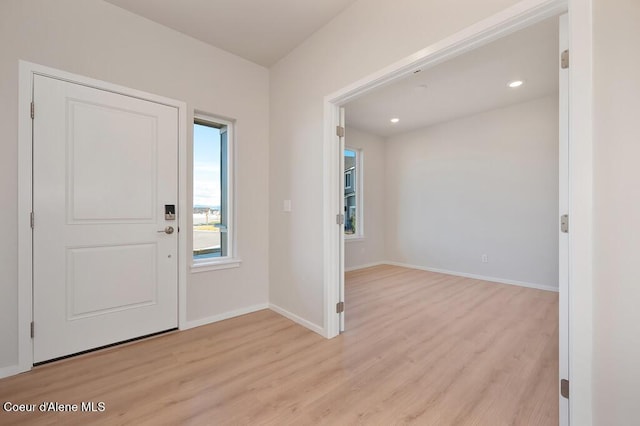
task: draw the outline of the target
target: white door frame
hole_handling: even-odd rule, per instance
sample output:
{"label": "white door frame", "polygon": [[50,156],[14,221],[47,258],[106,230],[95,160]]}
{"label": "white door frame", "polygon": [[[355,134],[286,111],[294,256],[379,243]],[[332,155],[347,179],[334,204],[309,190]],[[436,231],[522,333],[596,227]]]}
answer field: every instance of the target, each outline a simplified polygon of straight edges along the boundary
{"label": "white door frame", "polygon": [[339,152],[340,146],[336,131],[340,116],[340,107],[365,93],[411,74],[417,69],[428,68],[552,16],[569,12],[569,43],[571,54],[569,97],[570,168],[569,175],[569,213],[571,220],[569,239],[569,270],[570,280],[568,294],[569,335],[568,339],[571,392],[569,403],[572,425],[588,425],[592,423],[591,403],[592,361],[592,280],[591,269],[592,245],[592,142],[593,134],[591,117],[592,105],[592,27],[591,0],[524,0],[447,38],[439,41],[385,68],[326,96],[324,100],[323,176],[324,228],[324,334],[328,339],[337,336],[340,330],[340,316],[336,314],[336,305],[340,300],[340,284],[343,273],[340,246],[342,227],[336,225],[336,214],[340,212]]}
{"label": "white door frame", "polygon": [[[186,103],[160,96],[55,69],[21,60],[19,64],[18,141],[18,360],[19,364],[17,373],[30,370],[33,366],[33,341],[30,336],[30,326],[33,316],[32,303],[33,299],[32,282],[33,259],[32,232],[30,221],[30,214],[32,210],[33,184],[32,178],[33,174],[32,151],[33,130],[30,112],[33,90],[33,75],[42,75],[90,87],[167,105],[178,109],[178,227],[183,230],[187,230],[187,170],[187,116]],[[186,231],[178,234],[178,324],[180,329],[186,328],[186,294],[187,260]]]}

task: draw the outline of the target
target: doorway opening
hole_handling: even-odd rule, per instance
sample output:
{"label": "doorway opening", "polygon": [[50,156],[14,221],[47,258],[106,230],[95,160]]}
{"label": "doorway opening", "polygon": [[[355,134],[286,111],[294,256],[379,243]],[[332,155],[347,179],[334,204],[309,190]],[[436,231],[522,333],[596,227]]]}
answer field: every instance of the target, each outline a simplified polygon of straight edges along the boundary
{"label": "doorway opening", "polygon": [[[339,157],[345,147],[360,148],[349,136],[351,127],[361,132],[363,124],[350,126],[350,108],[365,98],[375,96],[377,88],[380,92],[389,91],[390,87],[402,81],[417,80],[419,76],[434,72],[441,66],[446,67],[447,63],[465,59],[463,53],[473,52],[489,45],[489,43],[515,33],[519,30],[527,29],[554,17],[556,24],[556,38],[558,34],[558,15],[566,10],[566,5],[558,3],[543,11],[538,10],[533,19],[530,15],[526,20],[515,19],[501,27],[496,31],[495,27],[480,36],[477,31],[472,35],[464,34],[458,42],[451,41],[450,46],[425,52],[427,60],[407,60],[407,64],[395,66],[395,72],[383,71],[360,82],[354,84],[335,94],[326,97],[327,134],[334,125],[347,126],[342,138],[338,132],[340,143],[333,158]],[[568,254],[568,238],[559,234],[559,212],[561,208],[566,209],[568,204],[568,147],[561,147],[558,155],[558,132],[565,132],[565,141],[568,145],[567,122],[560,124],[560,130],[555,122],[555,156],[556,165],[554,182],[555,194],[555,205],[547,209],[547,213],[552,210],[553,216],[547,215],[547,222],[552,224],[546,227],[548,244],[550,231],[556,254],[551,256],[555,261],[555,265],[547,269],[547,277],[556,276],[555,288],[560,290],[560,365],[561,377],[568,377],[568,311],[567,296],[568,276],[567,272]],[[332,318],[330,313],[333,306],[330,302],[327,308],[327,318],[326,322],[329,336],[344,330],[345,319],[349,314],[349,300],[344,299],[344,278],[343,271],[358,266],[366,266],[378,263],[389,263],[387,258],[382,258],[382,262],[361,256],[358,260],[359,264],[350,264],[349,258],[345,259],[344,254],[349,250],[357,254],[363,251],[375,251],[365,244],[354,244],[347,242],[343,231],[335,238],[336,256],[338,260],[335,264],[335,281],[329,280],[327,288],[328,301],[337,300],[344,303],[345,310]],[[401,213],[399,217],[383,218],[380,222],[384,233],[394,232],[407,217],[401,202],[390,196],[384,198],[378,211],[393,209]],[[568,90],[567,81],[560,81],[558,66],[553,67],[557,84],[563,84],[565,88],[559,91],[556,84],[555,99],[547,99],[547,105],[555,105],[557,111],[555,117],[559,117],[559,109],[565,108],[560,120],[568,118],[568,103],[566,97]],[[410,195],[414,189],[410,183],[425,176],[408,176],[395,186],[395,193],[405,191],[405,197],[401,201],[412,200]],[[393,112],[385,111],[385,118],[375,117],[379,126],[395,126],[412,120],[405,120]],[[372,224],[369,215],[373,213],[366,206],[367,202],[371,203],[367,191],[368,184],[365,180],[364,185],[365,206],[363,208],[363,220],[367,222],[367,240],[371,235],[371,230],[380,227]],[[331,182],[338,187],[341,194],[345,191],[343,176],[346,172],[343,163],[333,169],[337,172]],[[529,87],[532,82],[525,79],[524,84],[515,82],[522,79],[515,77],[504,82],[504,87],[512,91]],[[475,260],[481,267],[501,260],[481,250]],[[419,96],[429,91],[430,85],[409,83],[415,89],[407,96]],[[568,424],[568,401],[560,399],[561,424]],[[412,235],[410,227],[408,231],[397,240],[413,243],[419,246],[421,241],[416,241],[418,232]],[[386,194],[390,194],[389,188],[392,184],[388,176],[391,162],[387,161],[384,169],[388,179],[382,179],[382,184],[386,186]],[[537,284],[533,280],[517,279],[511,277],[503,281],[512,284]],[[559,45],[557,39],[552,52],[555,64],[559,66]],[[460,117],[446,116],[429,123],[450,122]],[[482,110],[468,111],[460,115],[468,117],[478,114]],[[506,103],[485,107],[485,111],[489,109],[506,108]],[[439,102],[439,112],[446,111],[448,105]],[[441,267],[441,272],[463,272],[452,268],[446,269]],[[422,127],[416,126],[412,128],[405,128],[405,132],[417,131]],[[421,266],[418,261],[406,262],[399,262],[414,266]],[[560,160],[566,163],[559,172],[557,165]],[[372,171],[365,166],[364,174],[371,177]],[[346,205],[341,204],[337,210],[346,213]],[[343,197],[331,200],[334,205],[343,201]],[[520,103],[535,102],[535,97],[527,100],[521,99]],[[547,91],[536,98],[540,99],[551,95]],[[370,151],[363,149],[367,159],[371,160]],[[403,170],[394,170],[394,173],[405,171],[403,164],[396,165]],[[417,161],[415,156],[408,154],[406,159]],[[537,287],[553,287],[554,282],[550,282],[551,286],[543,284]],[[387,99],[387,105],[393,104],[393,97]],[[386,154],[393,150],[386,143]],[[336,282],[340,284],[332,290],[331,285]],[[346,108],[347,120],[343,119],[345,112],[342,108]],[[468,206],[462,205],[458,208],[468,209]],[[472,272],[468,275],[483,275]],[[560,249],[558,249],[558,240],[560,240]],[[372,187],[379,187],[373,182]],[[565,37],[564,44],[568,44]],[[357,249],[352,250],[349,245]],[[563,32],[566,37],[566,28]],[[566,26],[566,16],[564,20]],[[495,275],[485,275],[491,277]]]}

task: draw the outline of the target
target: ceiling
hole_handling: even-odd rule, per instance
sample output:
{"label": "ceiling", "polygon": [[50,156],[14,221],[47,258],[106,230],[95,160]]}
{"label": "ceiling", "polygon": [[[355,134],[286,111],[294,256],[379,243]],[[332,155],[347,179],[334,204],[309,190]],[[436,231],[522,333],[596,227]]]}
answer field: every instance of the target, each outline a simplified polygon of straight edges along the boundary
{"label": "ceiling", "polygon": [[141,16],[254,62],[267,67],[274,64],[356,0],[157,0],[105,0],[108,2]]}
{"label": "ceiling", "polygon": [[[458,118],[538,98],[558,91],[558,18],[552,18],[512,34],[487,45],[368,93],[346,105],[346,125],[385,137],[414,130]],[[515,80],[525,81],[521,87],[514,89],[508,87],[508,83]],[[395,124],[389,122],[394,116],[401,120]]]}

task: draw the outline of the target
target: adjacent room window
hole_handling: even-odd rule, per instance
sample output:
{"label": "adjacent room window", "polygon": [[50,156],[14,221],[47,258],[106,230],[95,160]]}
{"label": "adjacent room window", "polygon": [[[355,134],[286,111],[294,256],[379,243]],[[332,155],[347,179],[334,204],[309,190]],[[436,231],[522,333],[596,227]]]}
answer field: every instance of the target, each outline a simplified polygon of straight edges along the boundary
{"label": "adjacent room window", "polygon": [[348,148],[344,150],[344,217],[344,234],[348,238],[362,237],[362,178],[361,180],[362,159],[361,151],[355,149]]}
{"label": "adjacent room window", "polygon": [[194,122],[193,136],[193,255],[194,265],[214,263],[233,257],[233,218],[231,170],[232,166],[232,123],[206,116],[196,114]]}

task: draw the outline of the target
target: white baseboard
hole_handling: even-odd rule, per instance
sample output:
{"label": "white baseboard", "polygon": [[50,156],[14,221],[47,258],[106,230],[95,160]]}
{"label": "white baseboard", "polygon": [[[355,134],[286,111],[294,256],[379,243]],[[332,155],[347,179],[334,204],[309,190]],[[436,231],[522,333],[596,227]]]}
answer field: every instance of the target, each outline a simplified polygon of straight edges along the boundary
{"label": "white baseboard", "polygon": [[388,264],[388,262],[375,262],[371,263],[360,265],[349,267],[345,267],[344,272],[349,272],[361,269],[377,266],[381,265]]}
{"label": "white baseboard", "polygon": [[559,288],[551,286],[539,284],[507,279],[493,277],[467,273],[446,270],[416,265],[407,264],[398,262],[388,261],[390,262],[383,262],[390,265],[403,267],[450,275],[458,276],[486,281],[518,286],[554,292],[559,292]]}
{"label": "white baseboard", "polygon": [[2,367],[0,369],[0,379],[11,376],[16,375],[25,371],[25,370],[18,365],[10,365],[12,366]]}
{"label": "white baseboard", "polygon": [[[187,321],[185,326],[179,330],[186,330],[197,327],[217,322],[266,309],[270,309],[279,314],[325,337],[324,328],[321,327],[273,304],[264,303],[235,310],[212,316],[194,320]],[[18,374],[27,370],[18,365],[11,365],[13,366],[0,367],[0,379]]]}
{"label": "white baseboard", "polygon": [[292,313],[278,306],[273,304],[269,304],[269,309],[301,325],[306,328],[319,334],[324,337],[326,337],[326,334],[324,328],[319,326]]}
{"label": "white baseboard", "polygon": [[181,330],[187,330],[192,328],[201,326],[213,323],[224,320],[269,308],[269,304],[265,303],[264,304],[260,304],[227,312],[220,314],[191,321],[187,321],[185,327],[181,328]]}

